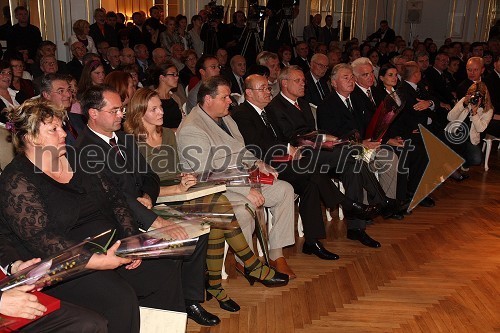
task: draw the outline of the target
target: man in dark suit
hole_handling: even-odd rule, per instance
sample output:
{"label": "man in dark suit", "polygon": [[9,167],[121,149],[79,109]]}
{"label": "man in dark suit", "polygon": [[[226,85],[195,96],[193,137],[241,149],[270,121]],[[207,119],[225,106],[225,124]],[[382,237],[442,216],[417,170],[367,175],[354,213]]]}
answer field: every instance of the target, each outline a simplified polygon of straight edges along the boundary
{"label": "man in dark suit", "polygon": [[[303,252],[307,254],[316,254],[320,259],[331,260],[338,259],[338,256],[325,249],[319,240],[326,237],[321,208],[321,199],[327,208],[335,209],[339,203],[345,210],[350,212],[355,210],[359,214],[367,215],[371,208],[354,202],[344,197],[331,181],[329,177],[314,170],[314,165],[309,158],[300,156],[300,152],[294,146],[289,146],[291,151],[287,152],[287,143],[278,141],[276,133],[268,119],[264,109],[272,99],[267,79],[263,76],[257,75],[251,75],[246,80],[245,101],[233,110],[232,116],[238,126],[248,148],[259,158],[273,166],[279,173],[278,178],[289,182],[294,188],[295,193],[300,195],[300,203],[299,208],[304,228],[305,242],[303,246]],[[275,154],[293,156],[294,160],[283,162],[272,161]]]}
{"label": "man in dark suit", "polygon": [[78,41],[71,45],[71,51],[73,56],[72,60],[67,63],[66,67],[68,70],[70,75],[78,82],[80,79],[83,68],[83,58],[87,51],[85,46],[82,42]]}
{"label": "man in dark suit", "polygon": [[300,67],[304,73],[308,72],[310,70],[309,53],[309,47],[307,43],[308,42],[303,41],[302,42],[298,42],[296,45],[296,52],[297,56],[296,57],[292,59],[291,63],[292,65],[296,65]]}
{"label": "man in dark suit", "polygon": [[[404,168],[408,168],[408,199],[410,199],[416,191],[422,176],[428,163],[428,159],[420,132],[419,125],[425,126],[432,130],[432,117],[436,106],[430,95],[425,88],[419,85],[421,78],[421,73],[417,63],[412,61],[406,63],[403,68],[402,82],[400,87],[397,91],[401,99],[405,103],[403,108],[387,131],[384,140],[389,140],[389,138],[400,138],[405,140],[405,148],[408,147],[414,148],[408,153],[404,163]],[[433,207],[435,204],[432,198],[426,197],[419,205],[426,207]]]}
{"label": "man in dark suit", "polygon": [[[155,174],[139,151],[132,136],[128,136],[121,132],[115,132],[120,129],[123,116],[123,111],[120,95],[110,87],[104,86],[96,86],[87,90],[83,95],[81,101],[83,113],[88,117],[88,126],[78,138],[76,145],[85,172],[103,172],[113,185],[121,189],[139,227],[144,230],[168,226],[175,226],[175,224],[156,215],[151,209],[160,193],[159,177]],[[176,302],[171,306],[182,312],[184,306],[189,318],[194,319],[198,324],[213,326],[220,322],[219,318],[204,310],[199,303],[204,300],[205,260],[207,241],[207,236],[201,236],[196,246],[195,252],[185,260],[172,259],[176,268],[172,273],[178,276],[177,285],[172,286],[172,291],[176,290],[184,300],[175,299]],[[185,238],[187,235],[182,227],[175,227],[170,234],[174,237]]]}
{"label": "man in dark suit", "polygon": [[338,41],[339,39],[338,29],[337,31],[334,27],[333,29],[333,16],[331,15],[326,15],[325,20],[325,25],[326,26],[322,27],[323,33],[324,43],[328,48],[331,41]]}
{"label": "man in dark suit", "polygon": [[434,119],[439,127],[443,129],[446,125],[448,123],[447,118],[448,113],[454,105],[455,98],[449,85],[449,81],[447,80],[446,71],[448,67],[449,57],[445,52],[437,53],[433,66],[428,68],[424,73],[426,79],[425,81],[431,94],[435,97],[436,105],[436,110]]}
{"label": "man in dark suit", "polygon": [[138,75],[139,77],[139,81],[144,85],[142,86],[146,86],[149,78],[148,71],[148,69],[151,63],[151,61],[149,58],[149,52],[147,46],[144,44],[136,44],[134,47],[134,51],[136,63],[138,65],[139,71]]}
{"label": "man in dark suit", "polygon": [[388,22],[387,20],[384,20],[380,21],[380,28],[374,33],[369,36],[368,36],[367,40],[370,41],[376,39],[380,42],[382,41],[387,42],[394,42],[396,35],[395,36],[395,31],[393,29],[389,28]]}
{"label": "man in dark suit", "polygon": [[[308,103],[301,98],[304,96],[305,76],[298,66],[291,66],[282,70],[279,80],[281,91],[271,102],[266,109],[272,124],[280,141],[293,142],[299,134],[308,133],[315,130],[315,120]],[[359,202],[363,202],[363,189],[367,190],[370,202],[382,204],[385,208],[388,204],[385,194],[372,173],[368,169],[365,163],[355,161],[351,154],[343,154],[343,148],[335,147],[330,150],[312,150],[304,152],[317,162],[317,166],[321,171],[330,172],[337,175],[342,181],[346,190],[346,196],[352,200]],[[353,216],[348,216],[348,235],[350,239],[358,240],[364,245],[371,247],[380,247],[380,243],[369,237],[365,231],[366,221]],[[338,137],[325,133],[325,142],[338,142]],[[355,172],[355,167],[360,168],[360,172]]]}
{"label": "man in dark suit", "polygon": [[484,72],[484,62],[483,58],[479,57],[472,57],[468,59],[466,66],[467,78],[460,83],[457,88],[457,99],[459,100],[466,95],[467,91],[472,84],[476,82],[481,81],[481,78]]}
{"label": "man in dark suit", "polygon": [[311,70],[305,74],[306,82],[306,86],[304,98],[307,101],[317,106],[321,104],[323,100],[327,98],[330,93],[330,89],[327,82],[328,78],[324,76],[328,68],[329,63],[327,55],[318,53],[313,55],[311,59]]}
{"label": "man in dark suit", "polygon": [[484,80],[488,88],[491,100],[494,110],[494,114],[486,131],[486,133],[490,134],[496,137],[500,137],[500,94],[498,93],[500,90],[500,56],[497,54],[494,64],[494,71],[487,77]]}
{"label": "man in dark suit", "polygon": [[[403,147],[404,143],[397,138],[392,138],[385,142],[380,142],[381,138],[367,138],[365,132],[372,118],[376,111],[377,106],[381,103],[383,98],[377,89],[372,89],[375,81],[373,65],[368,58],[362,57],[352,62],[352,72],[355,77],[355,85],[349,96],[353,105],[358,106],[354,109],[357,118],[358,117],[362,120],[358,122],[351,122],[351,128],[359,131],[363,140],[363,146],[369,148],[376,149],[377,154],[375,156],[372,163],[373,167],[378,171],[378,179],[387,196],[392,199],[397,200],[399,204],[405,201],[407,182],[403,177],[398,177],[398,166],[399,160],[397,156],[394,152],[394,147]],[[383,216],[387,218],[402,219],[404,216],[400,211],[391,215]],[[321,107],[321,113],[325,112],[324,108],[331,103],[329,98]],[[331,85],[340,86],[333,77]],[[337,114],[340,113],[346,109],[341,108],[333,113]],[[335,75],[336,79],[340,67],[336,67]],[[348,71],[348,66],[344,68]]]}
{"label": "man in dark suit", "polygon": [[226,71],[224,75],[231,83],[231,93],[235,93],[243,95],[245,91],[245,87],[244,78],[246,71],[246,62],[245,57],[240,55],[236,55],[231,58],[230,63],[230,71]]}
{"label": "man in dark suit", "polygon": [[109,46],[113,46],[118,47],[118,39],[117,34],[113,27],[109,26],[105,21],[105,11],[101,8],[96,8],[94,12],[94,18],[95,22],[90,27],[89,34],[94,41],[95,45],[97,45],[102,41],[106,40],[109,44]]}
{"label": "man in dark suit", "polygon": [[147,33],[144,28],[144,24],[146,20],[145,12],[139,11],[141,12],[134,12],[132,15],[133,26],[130,28],[129,35],[129,45],[128,47],[132,48],[138,44],[146,44],[146,39],[145,37]]}

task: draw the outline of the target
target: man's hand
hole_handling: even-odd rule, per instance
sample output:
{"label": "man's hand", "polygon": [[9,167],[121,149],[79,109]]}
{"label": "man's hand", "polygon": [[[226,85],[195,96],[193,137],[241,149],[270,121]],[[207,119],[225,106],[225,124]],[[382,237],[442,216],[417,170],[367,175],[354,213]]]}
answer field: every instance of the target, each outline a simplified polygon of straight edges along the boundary
{"label": "man's hand", "polygon": [[368,139],[366,139],[362,141],[363,146],[369,149],[378,149],[380,147],[381,143],[378,141],[372,141]]}
{"label": "man's hand", "polygon": [[2,293],[0,301],[0,312],[1,314],[13,317],[29,319],[34,319],[39,316],[41,316],[48,310],[45,306],[39,303],[36,296],[30,293],[35,287],[34,285],[25,285],[8,290]]}
{"label": "man's hand", "polygon": [[259,171],[265,175],[269,175],[270,174],[274,176],[274,178],[277,178],[278,176],[278,172],[271,166],[262,161],[258,161],[254,164],[258,167]]}
{"label": "man's hand", "polygon": [[138,197],[137,200],[148,209],[151,209],[152,207],[152,201],[151,197],[147,194],[145,193],[142,197]]}
{"label": "man's hand", "polygon": [[325,141],[330,142],[336,142],[340,139],[339,138],[333,135],[329,134],[322,134],[326,137]]}
{"label": "man's hand", "polygon": [[249,194],[248,193],[247,198],[255,207],[259,207],[265,204],[265,199],[261,193],[256,189],[255,188],[251,188]]}
{"label": "man's hand", "polygon": [[297,160],[301,158],[302,157],[301,152],[301,150],[296,147],[290,145],[288,154],[293,158],[291,159]]}
{"label": "man's hand", "polygon": [[173,222],[166,220],[159,216],[155,219],[155,220],[152,225],[152,227],[156,228],[171,227],[165,232],[168,234],[172,237],[176,239],[185,239],[189,238],[187,233],[183,227]]}
{"label": "man's hand", "polygon": [[417,98],[417,100],[418,102],[413,106],[414,110],[418,111],[422,111],[431,107],[432,106],[432,102],[429,100],[422,100]]}
{"label": "man's hand", "polygon": [[394,137],[396,138],[392,138],[387,141],[387,144],[392,146],[399,147],[404,147],[404,140],[400,137]]}

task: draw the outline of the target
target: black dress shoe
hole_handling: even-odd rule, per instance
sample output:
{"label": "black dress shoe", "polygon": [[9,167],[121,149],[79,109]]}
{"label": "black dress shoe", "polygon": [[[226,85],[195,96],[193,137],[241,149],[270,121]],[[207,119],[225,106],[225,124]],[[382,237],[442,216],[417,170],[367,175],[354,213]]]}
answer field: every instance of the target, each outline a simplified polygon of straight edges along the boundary
{"label": "black dress shoe", "polygon": [[316,240],[316,241],[312,243],[306,242],[304,243],[302,251],[305,254],[313,254],[320,258],[320,259],[329,260],[336,260],[340,258],[337,254],[330,252],[326,249],[325,249],[320,241]]}
{"label": "black dress shoe", "polygon": [[420,206],[425,207],[434,207],[435,205],[435,203],[433,199],[429,197],[425,197],[419,204]]}
{"label": "black dress shoe", "polygon": [[463,174],[457,170],[450,175],[450,178],[456,181],[460,182],[465,180],[469,178],[469,175],[467,174]]}
{"label": "black dress shoe", "polygon": [[363,244],[363,245],[374,248],[378,248],[382,245],[377,241],[371,238],[365,231],[366,230],[358,229],[348,229],[347,232],[347,238],[351,240],[357,240]]}
{"label": "black dress shoe", "polygon": [[400,212],[399,211],[397,212],[393,212],[383,216],[385,220],[386,219],[389,219],[400,220],[404,219],[404,215]]}
{"label": "black dress shoe", "polygon": [[201,325],[208,326],[214,326],[220,324],[220,319],[216,316],[206,311],[199,303],[195,303],[188,306],[186,306],[186,311],[188,318],[192,319],[197,323]]}
{"label": "black dress shoe", "polygon": [[373,205],[367,205],[352,201],[353,202],[341,204],[343,209],[345,217],[348,219],[354,219],[369,220],[375,218],[379,214],[379,210],[377,206]]}

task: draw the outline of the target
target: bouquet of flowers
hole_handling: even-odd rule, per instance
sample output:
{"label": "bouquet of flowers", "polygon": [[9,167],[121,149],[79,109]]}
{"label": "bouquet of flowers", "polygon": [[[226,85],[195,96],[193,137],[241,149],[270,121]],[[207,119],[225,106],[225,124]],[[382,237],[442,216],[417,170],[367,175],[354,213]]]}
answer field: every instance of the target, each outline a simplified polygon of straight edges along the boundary
{"label": "bouquet of flowers", "polygon": [[380,141],[383,137],[391,124],[399,113],[403,109],[405,105],[405,101],[397,93],[397,91],[396,91],[385,97],[385,98],[382,102],[377,109],[370,122],[365,133],[365,139],[370,139],[373,141]]}
{"label": "bouquet of flowers", "polygon": [[[87,238],[80,243],[42,261],[4,278],[0,282],[0,290],[5,291],[18,286],[27,285],[35,285],[37,290],[74,277],[86,271],[86,266],[91,256],[95,253],[105,253],[114,235],[114,231],[109,230],[96,236]],[[107,239],[107,243],[104,247],[98,244]]]}
{"label": "bouquet of flowers", "polygon": [[345,143],[349,142],[348,140],[340,139],[336,141],[326,141],[326,134],[321,134],[316,131],[313,131],[308,133],[298,135],[291,141],[292,145],[301,148],[305,148],[305,147],[309,148],[318,149],[333,149],[334,146]]}
{"label": "bouquet of flowers", "polygon": [[[198,241],[198,237],[210,231],[210,226],[204,219],[193,219],[189,220],[173,220],[176,222],[172,225],[152,230],[122,239],[119,247],[115,253],[118,256],[134,259],[154,258],[165,257],[178,257],[191,255],[194,251]],[[186,239],[180,239],[172,236],[172,231],[182,227],[188,236]]]}

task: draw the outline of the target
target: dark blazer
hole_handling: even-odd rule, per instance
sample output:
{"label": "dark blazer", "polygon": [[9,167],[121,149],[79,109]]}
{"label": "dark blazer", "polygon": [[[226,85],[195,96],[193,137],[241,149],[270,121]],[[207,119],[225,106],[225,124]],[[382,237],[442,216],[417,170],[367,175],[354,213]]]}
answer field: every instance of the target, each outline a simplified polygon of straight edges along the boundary
{"label": "dark blazer", "polygon": [[404,101],[405,105],[389,128],[385,136],[384,141],[390,138],[393,138],[398,136],[404,139],[419,137],[421,135],[415,135],[419,128],[419,124],[426,126],[428,117],[432,117],[433,113],[430,109],[419,111],[414,110],[413,107],[417,102],[417,98],[425,100],[431,99],[424,88],[420,88],[420,94],[409,84],[404,80],[397,91],[403,101]]}
{"label": "dark blazer", "polygon": [[279,150],[286,153],[286,142],[279,142],[276,131],[268,127],[264,124],[263,120],[256,110],[246,100],[245,102],[234,108],[232,112],[232,117],[237,124],[240,131],[247,145],[251,145],[254,147],[247,147],[254,155],[270,164],[271,156]]}
{"label": "dark blazer", "polygon": [[290,142],[297,134],[304,134],[316,130],[315,120],[308,102],[300,97],[298,101],[301,110],[298,109],[283,97],[280,93],[271,101],[265,109],[268,114],[268,117],[273,127],[277,132],[278,140],[282,142]]}
{"label": "dark blazer", "polygon": [[290,61],[291,65],[296,65],[300,67],[303,71],[305,73],[309,72],[310,70],[310,65],[308,64],[309,60],[309,59],[306,61],[300,57],[295,57]]}
{"label": "dark blazer", "polygon": [[[67,113],[68,118],[66,121],[67,123],[65,127],[65,130],[67,134],[66,139],[66,144],[71,146],[75,146],[76,140],[81,134],[84,130],[87,122],[86,119],[83,115],[70,112]],[[71,130],[70,128],[71,125]]]}
{"label": "dark blazer", "polygon": [[125,164],[109,144],[105,142],[94,133],[87,126],[77,140],[75,147],[81,158],[82,167],[88,172],[104,172],[108,178],[122,190],[140,228],[147,230],[158,216],[155,213],[144,206],[135,199],[146,193],[150,196],[154,205],[159,194],[160,184],[159,178],[153,171],[140,153],[133,137],[122,132],[116,132],[119,147],[125,158]]}
{"label": "dark blazer", "polygon": [[457,88],[457,100],[459,100],[466,95],[467,91],[473,83],[473,81],[467,78],[460,83],[459,84]]}
{"label": "dark blazer", "polygon": [[500,79],[499,75],[495,72],[493,72],[493,73],[484,79],[484,81],[487,86],[490,96],[491,100],[494,110],[494,114],[500,114],[500,92]]}
{"label": "dark blazer", "polygon": [[118,37],[116,32],[114,28],[107,24],[104,24],[104,36],[103,34],[99,28],[97,23],[95,23],[91,25],[90,26],[89,34],[92,38],[96,46],[102,41],[106,40],[109,44],[109,46],[116,47],[118,47]]}
{"label": "dark blazer", "polygon": [[380,40],[378,41],[390,42],[394,42],[396,36],[395,33],[395,31],[389,27],[385,34],[383,38],[381,38],[382,36],[382,32],[380,28],[376,31],[376,32],[372,34],[366,39],[371,40],[372,40],[376,38]]}
{"label": "dark blazer", "polygon": [[322,130],[341,138],[347,135],[355,129],[357,129],[363,137],[366,129],[366,122],[364,118],[363,112],[367,112],[363,107],[363,102],[350,96],[350,100],[354,110],[354,112],[349,111],[347,107],[341,99],[336,91],[333,91],[331,95],[317,108],[317,119],[318,129]]}
{"label": "dark blazer", "polygon": [[66,66],[70,75],[77,80],[77,83],[80,79],[83,68],[83,65],[77,58],[73,57],[71,61],[68,62]]}
{"label": "dark blazer", "polygon": [[426,81],[432,94],[439,99],[439,101],[453,106],[453,102],[454,98],[451,87],[447,81],[445,71],[442,76],[434,67],[429,67],[425,72]]}
{"label": "dark blazer", "polygon": [[[135,45],[140,44],[146,44],[146,40],[145,35],[135,24],[129,31],[129,47],[133,49]],[[143,28],[144,30],[144,25]]]}
{"label": "dark blazer", "polygon": [[[323,99],[321,99],[321,96],[316,84],[315,83],[311,72],[307,72],[305,75],[306,82],[304,99],[309,102],[317,106],[322,103]],[[326,76],[319,80],[323,91],[325,95],[325,100],[330,94],[330,89],[328,85]]]}
{"label": "dark blazer", "polygon": [[235,76],[231,70],[224,72],[224,77],[230,81],[231,85],[231,93],[239,93],[237,94],[243,95],[245,91],[241,91],[238,83]]}
{"label": "dark blazer", "polygon": [[323,33],[324,42],[327,46],[328,47],[330,42],[333,41],[338,41],[339,39],[339,30],[332,27],[329,28],[325,25],[326,26],[322,27]]}

